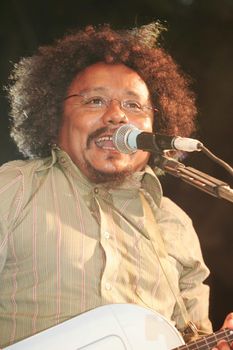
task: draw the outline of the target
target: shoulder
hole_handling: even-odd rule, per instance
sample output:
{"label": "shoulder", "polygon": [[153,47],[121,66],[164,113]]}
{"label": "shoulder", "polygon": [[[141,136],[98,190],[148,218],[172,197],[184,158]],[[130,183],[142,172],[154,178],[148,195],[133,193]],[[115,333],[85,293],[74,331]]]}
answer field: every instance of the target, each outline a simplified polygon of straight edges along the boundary
{"label": "shoulder", "polygon": [[35,177],[35,173],[44,165],[45,161],[42,159],[34,160],[19,160],[13,161],[6,163],[0,167],[0,216],[5,219],[9,222],[13,222],[13,217],[16,218],[20,212],[25,203],[30,197],[32,192],[33,182]]}
{"label": "shoulder", "polygon": [[30,189],[30,185],[34,180],[36,174],[44,170],[50,169],[54,163],[50,156],[47,158],[36,159],[24,160],[19,160],[11,161],[2,165],[0,168],[0,196],[7,192],[16,190],[21,186],[25,186]]}
{"label": "shoulder", "polygon": [[184,226],[188,225],[192,225],[192,221],[191,219],[183,209],[177,205],[177,204],[167,197],[165,197],[163,196],[161,201],[160,208],[160,209],[164,215],[161,216],[161,220],[169,220],[173,221],[173,220],[177,221],[180,225]]}
{"label": "shoulder", "polygon": [[19,160],[17,161],[13,161],[3,164],[0,168],[0,193],[3,194],[6,190],[10,188],[15,187],[15,184],[19,184],[22,180],[23,174],[23,169],[28,162],[26,161]]}
{"label": "shoulder", "polygon": [[31,176],[36,172],[40,170],[49,162],[49,158],[46,158],[42,159],[20,160],[16,160],[8,162],[4,164],[0,167],[0,188],[6,183],[8,183],[12,181],[12,180],[19,181],[23,179],[23,177],[27,176]]}

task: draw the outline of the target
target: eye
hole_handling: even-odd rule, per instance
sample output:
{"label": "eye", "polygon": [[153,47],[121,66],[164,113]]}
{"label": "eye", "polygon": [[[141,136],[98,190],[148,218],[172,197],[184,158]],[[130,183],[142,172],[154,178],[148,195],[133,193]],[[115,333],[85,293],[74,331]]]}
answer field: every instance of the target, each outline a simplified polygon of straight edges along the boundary
{"label": "eye", "polygon": [[83,104],[89,107],[93,108],[97,107],[97,108],[106,106],[106,101],[103,97],[99,96],[95,96],[91,97],[87,97],[83,100]]}
{"label": "eye", "polygon": [[132,100],[127,100],[123,102],[123,107],[129,110],[140,111],[142,110],[142,107],[140,103],[136,101]]}

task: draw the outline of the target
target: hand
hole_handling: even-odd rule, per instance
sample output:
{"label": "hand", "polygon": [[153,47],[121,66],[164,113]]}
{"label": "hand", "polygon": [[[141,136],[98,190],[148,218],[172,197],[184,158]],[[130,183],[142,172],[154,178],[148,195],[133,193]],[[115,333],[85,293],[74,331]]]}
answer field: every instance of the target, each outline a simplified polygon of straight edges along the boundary
{"label": "hand", "polygon": [[[230,345],[226,340],[222,340],[218,342],[216,347],[215,347],[211,350],[232,350],[233,348],[233,341]],[[233,311],[232,313],[228,314],[223,324],[222,329],[227,328],[228,328],[233,330]]]}

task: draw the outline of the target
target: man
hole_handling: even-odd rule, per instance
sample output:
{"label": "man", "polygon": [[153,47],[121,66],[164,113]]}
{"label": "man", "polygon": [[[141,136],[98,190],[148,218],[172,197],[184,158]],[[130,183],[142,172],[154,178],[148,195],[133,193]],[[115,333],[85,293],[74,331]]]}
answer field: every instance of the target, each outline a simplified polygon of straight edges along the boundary
{"label": "man", "polygon": [[[9,92],[12,102],[12,135],[22,153],[32,159],[7,163],[1,168],[0,187],[1,198],[0,211],[0,281],[0,345],[6,346],[88,310],[108,303],[133,303],[156,310],[172,321],[181,332],[185,325],[179,305],[179,298],[183,300],[189,320],[193,322],[202,334],[211,332],[211,326],[208,316],[208,287],[202,284],[208,273],[202,257],[197,236],[187,215],[167,198],[163,198],[159,181],[149,165],[154,166],[154,160],[148,152],[138,151],[132,154],[124,154],[117,151],[112,140],[112,135],[120,126],[131,123],[141,130],[188,136],[194,129],[194,120],[196,112],[193,95],[189,91],[187,82],[169,55],[155,44],[159,25],[153,24],[131,31],[113,31],[108,25],[97,28],[90,27],[65,37],[50,47],[43,47],[31,58],[24,59],[15,67]],[[217,346],[221,349],[231,349],[224,340]],[[231,326],[233,315],[229,315],[223,326]]]}

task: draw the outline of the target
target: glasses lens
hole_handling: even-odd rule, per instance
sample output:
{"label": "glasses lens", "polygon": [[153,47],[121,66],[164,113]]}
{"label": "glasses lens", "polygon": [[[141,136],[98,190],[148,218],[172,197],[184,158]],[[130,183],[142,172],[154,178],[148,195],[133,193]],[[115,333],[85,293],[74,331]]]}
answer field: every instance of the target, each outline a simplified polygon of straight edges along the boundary
{"label": "glasses lens", "polygon": [[143,113],[141,104],[137,101],[131,100],[123,100],[121,104],[123,109],[127,112],[132,113]]}

